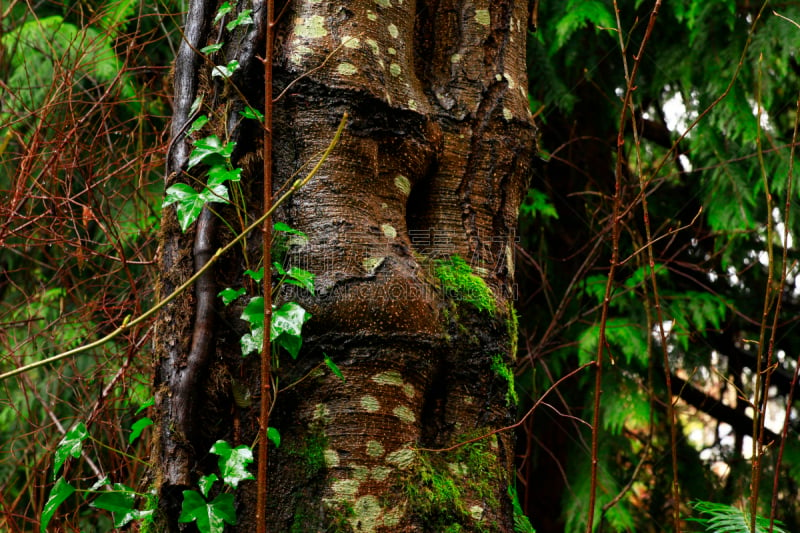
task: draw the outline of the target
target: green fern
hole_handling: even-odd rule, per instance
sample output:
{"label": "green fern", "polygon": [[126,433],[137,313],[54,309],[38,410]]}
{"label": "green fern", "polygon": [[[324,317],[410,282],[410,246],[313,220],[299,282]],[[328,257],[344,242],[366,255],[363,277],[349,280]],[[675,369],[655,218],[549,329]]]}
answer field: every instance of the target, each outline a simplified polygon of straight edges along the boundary
{"label": "green fern", "polygon": [[[692,503],[692,507],[701,514],[708,515],[708,518],[688,518],[689,521],[697,522],[705,527],[705,531],[716,533],[751,533],[751,517],[748,512],[729,505],[698,500]],[[770,522],[768,518],[756,516],[756,533],[768,533],[770,529]],[[774,521],[772,533],[788,533],[779,521]]]}

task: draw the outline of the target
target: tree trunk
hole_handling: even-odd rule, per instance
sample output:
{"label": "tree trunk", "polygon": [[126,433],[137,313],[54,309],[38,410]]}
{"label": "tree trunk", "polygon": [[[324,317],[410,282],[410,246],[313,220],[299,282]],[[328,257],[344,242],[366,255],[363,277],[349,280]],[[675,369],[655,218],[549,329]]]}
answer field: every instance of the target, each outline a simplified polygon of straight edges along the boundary
{"label": "tree trunk", "polygon": [[[291,2],[277,25],[274,97],[286,91],[275,104],[273,164],[275,192],[293,182],[305,163],[317,160],[332,138],[344,112],[350,114],[344,136],[317,175],[282,207],[275,218],[307,234],[307,240],[289,239],[279,260],[317,274],[315,295],[282,289],[277,301],[299,301],[313,316],[304,329],[303,349],[296,361],[283,354],[274,375],[278,390],[270,423],[282,436],[280,447],[270,449],[268,531],[513,531],[513,511],[508,489],[513,482],[513,443],[510,431],[479,438],[514,422],[513,374],[508,370],[516,345],[513,268],[516,215],[535,151],[535,131],[528,111],[525,60],[527,1],[304,0]],[[260,266],[257,234],[244,247],[223,257],[203,283],[171,303],[158,320],[156,343],[159,429],[154,460],[164,528],[176,529],[182,490],[195,486],[199,475],[214,471],[216,458],[207,451],[216,439],[249,446],[257,433],[258,402],[241,402],[242,390],[259,391],[257,355],[241,358],[239,338],[248,328],[239,318],[243,304],[227,306],[205,297],[223,287],[248,286],[241,272]],[[237,55],[243,66],[232,79],[239,92],[208,76],[210,66],[194,59],[194,51],[217,39],[211,23],[216,7],[193,2],[186,33],[194,47],[184,46],[176,64],[176,105],[168,183],[192,182],[183,171],[190,147],[183,136],[191,102],[201,93],[214,131],[226,132],[239,142],[233,159],[244,168],[243,198],[260,198],[260,131],[236,119],[243,99],[260,108],[263,83],[256,56],[263,47],[263,3],[253,5],[255,25],[228,35],[222,65]],[[181,234],[172,208],[166,208],[162,225],[162,298],[189,276],[207,257],[209,235],[218,246],[233,237],[230,229],[247,225],[233,208],[215,209],[229,224],[212,224],[213,216],[202,215],[197,228]],[[236,491],[239,531],[254,531],[256,483],[244,481]],[[264,208],[252,199],[245,217],[252,222]],[[326,369],[325,355],[342,371],[344,381]],[[210,339],[208,358],[195,361]]]}

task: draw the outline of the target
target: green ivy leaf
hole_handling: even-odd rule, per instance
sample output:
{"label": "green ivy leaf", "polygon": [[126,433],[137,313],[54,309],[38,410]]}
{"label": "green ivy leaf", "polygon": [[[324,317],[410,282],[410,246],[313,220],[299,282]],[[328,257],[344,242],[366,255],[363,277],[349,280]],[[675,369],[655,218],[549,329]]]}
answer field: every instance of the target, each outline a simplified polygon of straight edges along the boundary
{"label": "green ivy leaf", "polygon": [[207,115],[202,115],[196,118],[188,130],[188,134],[194,133],[198,131],[207,124],[209,120]]}
{"label": "green ivy leaf", "polygon": [[207,202],[191,186],[181,183],[173,185],[166,190],[166,196],[161,208],[164,208],[174,203],[177,203],[176,209],[178,220],[183,232],[198,218],[203,206]]}
{"label": "green ivy leaf", "polygon": [[273,227],[275,232],[283,232],[287,233],[301,236],[306,238],[306,234],[301,231],[295,229],[282,222],[276,222]]}
{"label": "green ivy leaf", "polygon": [[200,50],[201,53],[208,54],[213,53],[220,50],[223,46],[223,44],[221,43],[217,43],[215,44],[209,45],[202,48]]}
{"label": "green ivy leaf", "polygon": [[49,497],[43,508],[40,526],[40,533],[46,533],[47,527],[55,512],[59,505],[74,493],[75,489],[62,477],[55,484],[51,490]]}
{"label": "green ivy leaf", "polygon": [[217,475],[212,473],[212,474],[206,476],[202,476],[198,481],[198,485],[200,489],[203,496],[207,498],[210,490],[214,483],[219,479]]}
{"label": "green ivy leaf", "polygon": [[242,25],[246,25],[253,24],[253,20],[251,16],[252,10],[250,9],[246,9],[239,13],[236,19],[233,20],[226,24],[226,30],[231,31],[237,27]]}
{"label": "green ivy leaf", "polygon": [[132,431],[129,437],[129,444],[132,444],[141,434],[144,429],[153,424],[153,420],[148,417],[143,417],[132,424],[131,430]]}
{"label": "green ivy leaf", "polygon": [[204,203],[212,203],[216,202],[223,203],[229,203],[228,188],[223,184],[218,184],[206,188],[199,194],[199,198],[203,200]]}
{"label": "green ivy leaf", "polygon": [[247,467],[253,460],[253,454],[251,449],[247,445],[242,445],[232,448],[225,440],[219,440],[211,447],[210,452],[220,456],[218,463],[219,468],[225,483],[235,488],[237,487],[239,482],[245,480],[254,479],[253,475],[247,471]]}
{"label": "green ivy leaf", "polygon": [[258,122],[263,122],[265,116],[261,112],[254,108],[250,106],[246,106],[240,113],[241,116],[248,119],[254,119],[260,121]]}
{"label": "green ivy leaf", "polygon": [[214,24],[218,23],[224,16],[232,11],[233,7],[229,2],[224,2],[219,8],[215,16],[214,20]]}
{"label": "green ivy leaf", "polygon": [[59,443],[55,453],[53,479],[56,478],[63,465],[68,457],[78,458],[82,451],[82,443],[89,436],[84,422],[80,422],[65,435]]}
{"label": "green ivy leaf", "polygon": [[344,382],[346,380],[342,373],[338,367],[328,355],[323,353],[324,357],[324,361],[331,371]]}
{"label": "green ivy leaf", "polygon": [[222,77],[226,79],[230,78],[233,73],[240,67],[238,60],[232,60],[226,65],[218,65],[212,68],[212,77]]}
{"label": "green ivy leaf", "polygon": [[232,146],[229,150],[228,146],[234,143],[223,144],[217,135],[210,135],[210,136],[198,139],[193,143],[195,147],[190,154],[189,161],[187,167],[189,169],[206,160],[206,159],[218,157],[226,160],[226,153],[228,158],[232,152]]}
{"label": "green ivy leaf", "polygon": [[90,506],[112,512],[114,519],[114,527],[119,528],[134,520],[140,520],[152,514],[154,510],[137,510],[135,507],[136,492],[131,488],[116,482],[113,486],[113,491],[103,492]]}
{"label": "green ivy leaf", "polygon": [[251,333],[245,333],[240,339],[240,344],[243,358],[253,352],[260,352],[263,346],[264,332],[263,327],[252,328]]}
{"label": "green ivy leaf", "polygon": [[302,287],[309,291],[314,296],[314,283],[315,275],[303,269],[296,267],[292,267],[288,272],[284,271],[283,275],[288,275],[291,279],[286,280],[286,283]]}
{"label": "green ivy leaf", "polygon": [[209,169],[209,174],[208,187],[212,187],[223,184],[228,181],[238,182],[241,180],[242,168],[229,169],[225,166],[221,165],[215,165]]}
{"label": "green ivy leaf", "polygon": [[262,281],[264,274],[264,268],[262,267],[256,271],[253,271],[249,269],[244,272],[244,274],[250,277],[257,283]]}
{"label": "green ivy leaf", "polygon": [[197,521],[197,527],[201,533],[222,533],[225,523],[236,525],[236,514],[234,506],[234,495],[229,493],[220,494],[211,502],[207,502],[202,495],[192,490],[183,491],[184,499],[182,503],[182,509],[178,521],[184,523]]}
{"label": "green ivy leaf", "polygon": [[218,295],[222,300],[224,305],[227,306],[235,300],[246,293],[246,291],[244,288],[234,289],[230,288],[226,288],[219,292]]}
{"label": "green ivy leaf", "polygon": [[273,311],[270,335],[270,339],[287,350],[294,360],[296,359],[302,345],[302,325],[312,317],[303,307],[294,302],[288,302],[279,308]]}
{"label": "green ivy leaf", "polygon": [[155,405],[155,401],[154,397],[151,397],[143,403],[139,407],[134,414],[137,415],[151,406]]}
{"label": "green ivy leaf", "polygon": [[280,446],[281,440],[280,434],[278,430],[272,427],[268,427],[267,436],[270,441],[274,444],[277,449]]}

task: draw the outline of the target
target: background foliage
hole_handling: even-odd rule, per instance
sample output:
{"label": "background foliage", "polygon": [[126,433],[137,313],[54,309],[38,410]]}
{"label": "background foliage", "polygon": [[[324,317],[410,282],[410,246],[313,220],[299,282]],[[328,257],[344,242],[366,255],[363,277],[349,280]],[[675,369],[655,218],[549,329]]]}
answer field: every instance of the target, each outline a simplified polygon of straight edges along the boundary
{"label": "background foliage", "polygon": [[[535,1],[528,45],[530,103],[541,129],[542,164],[521,207],[518,258],[520,334],[517,380],[521,416],[537,400],[543,401],[519,431],[518,501],[538,532],[585,531],[591,492],[597,494],[596,531],[674,531],[677,516],[725,520],[745,529],[755,480],[759,515],[782,519],[787,531],[800,531],[798,416],[793,400],[800,340],[795,331],[799,308],[795,238],[800,228],[793,168],[799,81],[800,7],[790,2],[764,6],[747,0],[679,0],[662,3],[650,35],[647,29],[654,2],[598,0]],[[183,3],[176,1],[83,0],[72,3],[1,1],[0,6],[0,357],[0,373],[104,335],[152,304],[154,242],[163,194],[162,169],[170,107],[169,66],[178,42]],[[138,408],[150,400],[149,328],[144,324],[100,349],[2,382],[0,401],[0,530],[36,530],[52,481],[53,452],[72,426],[82,420],[92,438],[62,467],[88,487],[100,477],[146,490],[147,438],[130,438]],[[68,530],[112,530],[112,518],[74,496],[52,520]],[[591,450],[595,380],[591,370],[580,371],[542,398],[549,387],[580,365],[597,359],[599,348],[604,355],[596,453]],[[753,416],[767,428],[753,445]],[[683,531],[713,526],[707,522],[683,522]],[[596,479],[590,475],[593,458],[600,462]],[[674,424],[667,405],[677,397]],[[623,97],[631,89],[631,108],[623,108]],[[671,483],[677,474],[678,499]]]}

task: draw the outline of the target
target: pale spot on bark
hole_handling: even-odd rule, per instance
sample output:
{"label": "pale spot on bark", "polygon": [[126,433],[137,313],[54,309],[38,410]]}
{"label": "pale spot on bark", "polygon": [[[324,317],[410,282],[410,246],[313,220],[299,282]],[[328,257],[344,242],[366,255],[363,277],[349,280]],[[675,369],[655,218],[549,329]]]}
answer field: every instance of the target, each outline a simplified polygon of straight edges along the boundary
{"label": "pale spot on bark", "polygon": [[361,43],[359,37],[349,36],[342,36],[342,42],[343,46],[350,49],[355,49],[359,47]]}
{"label": "pale spot on bark", "polygon": [[314,50],[307,46],[303,45],[299,45],[294,48],[291,54],[290,59],[291,62],[297,65],[301,65],[303,62],[305,56],[314,54]]}
{"label": "pale spot on bark", "polygon": [[476,521],[480,521],[482,519],[484,512],[484,508],[480,506],[474,505],[475,506],[471,506],[469,510],[471,518]]}
{"label": "pale spot on bark", "polygon": [[382,224],[381,227],[383,233],[386,237],[391,239],[396,238],[397,234],[397,233],[396,229],[392,226],[388,224]]}
{"label": "pale spot on bark", "polygon": [[462,58],[462,55],[457,53],[453,53],[450,58],[450,62],[454,64],[460,62]]}
{"label": "pale spot on bark", "polygon": [[377,5],[381,7],[387,8],[392,7],[391,1],[389,0],[374,0]]}
{"label": "pale spot on bark", "polygon": [[507,121],[509,121],[513,119],[513,114],[509,108],[504,107],[502,112],[504,117]]}
{"label": "pale spot on bark", "polygon": [[366,495],[359,498],[355,503],[353,507],[353,514],[355,515],[348,519],[354,531],[369,533],[376,531],[376,528],[382,524],[381,518],[382,510],[377,497],[372,495]]}
{"label": "pale spot on bark", "polygon": [[366,395],[361,398],[360,402],[363,409],[369,412],[377,412],[380,408],[380,404],[375,397],[370,395]]}
{"label": "pale spot on bark", "polygon": [[402,70],[399,64],[395,63],[391,63],[390,66],[390,72],[394,77],[398,77],[402,74]]}
{"label": "pale spot on bark", "polygon": [[455,476],[462,476],[460,477],[466,476],[469,472],[468,467],[463,463],[448,463],[447,466],[451,473]]}
{"label": "pale spot on bark", "polygon": [[361,482],[351,479],[347,479],[345,480],[337,480],[332,484],[331,489],[339,499],[354,500],[359,488]]}
{"label": "pale spot on bark", "polygon": [[397,53],[396,49],[392,47],[388,47],[387,50],[388,54],[392,55],[396,55]]}
{"label": "pale spot on bark", "polygon": [[337,467],[339,466],[340,462],[338,453],[332,449],[327,449],[323,451],[323,455],[325,463],[328,468]]}
{"label": "pale spot on bark", "polygon": [[344,62],[337,65],[337,72],[342,75],[347,76],[355,75],[358,71],[357,67],[350,63]]}
{"label": "pale spot on bark", "polygon": [[409,99],[408,104],[409,109],[415,111],[418,109],[417,102],[413,99]]}
{"label": "pale spot on bark", "polygon": [[407,448],[403,448],[387,454],[386,460],[387,462],[395,465],[400,469],[405,469],[411,466],[415,462],[416,454],[414,450]]}
{"label": "pale spot on bark", "polygon": [[389,33],[392,37],[396,39],[399,35],[399,31],[396,25],[392,23],[390,23],[387,28],[388,28]]}
{"label": "pale spot on bark", "polygon": [[376,21],[378,17],[377,16],[375,12],[368,10],[367,13],[367,18],[372,21]]}
{"label": "pale spot on bark", "polygon": [[396,507],[389,510],[384,513],[383,522],[385,526],[390,527],[394,527],[399,525],[401,519],[404,513],[401,507]]}
{"label": "pale spot on bark", "polygon": [[416,394],[416,390],[413,385],[406,383],[402,384],[404,394],[410,399],[414,397]]}
{"label": "pale spot on bark", "polygon": [[510,89],[514,89],[516,86],[515,80],[507,73],[504,73],[503,76],[506,80]]}
{"label": "pale spot on bark", "polygon": [[306,19],[299,18],[294,22],[296,23],[295,32],[297,36],[308,38],[320,38],[326,36],[328,32],[324,25],[325,21],[324,17],[318,15],[314,15]]}
{"label": "pale spot on bark", "polygon": [[495,78],[497,81],[502,81],[503,78],[501,74],[497,74],[496,73]]}
{"label": "pale spot on bark", "polygon": [[362,260],[362,266],[365,272],[373,274],[383,263],[385,261],[385,257],[367,257]]}
{"label": "pale spot on bark", "polygon": [[352,468],[352,478],[360,482],[366,482],[369,478],[369,468],[363,465],[353,465]]}
{"label": "pale spot on bark", "polygon": [[[403,386],[403,380],[401,374],[397,371],[391,370],[374,375],[371,380],[379,384],[384,385]],[[398,175],[394,182],[399,187],[397,180],[399,178],[403,178],[407,184],[408,180],[404,176]],[[410,183],[409,185],[409,193],[410,191]]]}
{"label": "pale spot on bark", "polygon": [[488,27],[491,22],[490,14],[488,9],[477,9],[475,12],[475,19],[477,23]]}
{"label": "pale spot on bark", "polygon": [[365,41],[369,47],[374,55],[380,55],[380,49],[378,44],[376,40],[369,38],[365,39]]}
{"label": "pale spot on bark", "polygon": [[378,441],[374,440],[369,440],[366,445],[367,454],[373,457],[381,457],[384,453],[384,449],[382,445]]}
{"label": "pale spot on bark", "polygon": [[414,413],[408,407],[404,406],[396,406],[392,412],[402,421],[410,424],[416,422],[416,417]]}
{"label": "pale spot on bark", "polygon": [[371,476],[373,480],[378,481],[384,481],[388,476],[391,473],[392,469],[388,467],[382,466],[375,466],[371,471]]}
{"label": "pale spot on bark", "polygon": [[324,404],[320,403],[315,405],[314,411],[312,415],[312,419],[316,421],[321,421],[326,423],[330,421],[331,416],[329,407]]}

